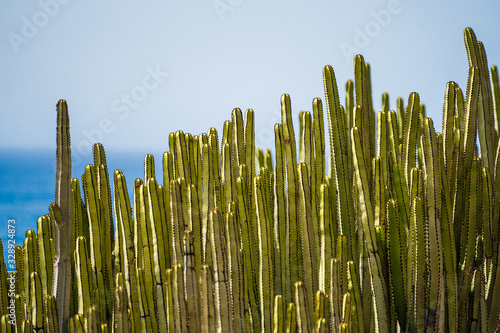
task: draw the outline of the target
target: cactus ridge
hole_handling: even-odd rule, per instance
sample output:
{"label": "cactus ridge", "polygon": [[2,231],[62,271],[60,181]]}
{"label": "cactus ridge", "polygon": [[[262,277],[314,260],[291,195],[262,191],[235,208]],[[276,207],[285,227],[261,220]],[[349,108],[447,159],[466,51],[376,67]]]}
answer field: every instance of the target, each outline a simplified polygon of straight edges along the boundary
{"label": "cactus ridge", "polygon": [[[130,199],[126,179],[121,169],[109,174],[103,144],[93,146],[93,164],[86,165],[81,180],[71,177],[71,156],[68,107],[63,99],[57,105],[56,187],[54,204],[37,220],[37,230],[28,230],[23,245],[14,248],[17,271],[8,275],[5,262],[0,258],[0,331],[5,332],[374,332],[498,332],[500,328],[500,86],[497,66],[488,67],[485,50],[470,27],[463,32],[469,67],[465,95],[456,82],[448,82],[444,94],[442,133],[437,132],[417,93],[410,93],[406,107],[401,96],[391,110],[389,94],[383,92],[381,111],[373,108],[370,66],[360,54],[354,58],[354,79],[346,82],[345,105],[341,105],[333,67],[323,67],[325,99],[313,98],[311,111],[299,111],[299,128],[294,130],[290,95],[281,95],[281,122],[275,125],[274,159],[270,150],[255,146],[254,110],[232,109],[231,119],[224,122],[221,140],[215,127],[198,135],[178,131],[169,135],[168,149],[161,158],[162,171],[156,170],[153,154],[144,156],[144,179],[135,179]],[[9,324],[9,301],[15,303],[16,328]],[[12,277],[16,294],[7,296]],[[330,156],[325,155],[325,139],[329,142]],[[328,140],[325,136],[325,120],[328,127]]]}

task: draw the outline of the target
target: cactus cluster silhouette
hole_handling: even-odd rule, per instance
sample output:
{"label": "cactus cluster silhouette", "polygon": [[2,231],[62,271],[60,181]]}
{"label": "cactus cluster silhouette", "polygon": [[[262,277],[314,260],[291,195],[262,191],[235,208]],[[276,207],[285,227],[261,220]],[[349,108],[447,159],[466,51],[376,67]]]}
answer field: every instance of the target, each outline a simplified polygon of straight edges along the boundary
{"label": "cactus cluster silhouette", "polygon": [[[415,92],[410,94],[405,109],[402,97],[391,111],[388,94],[382,95],[382,111],[373,110],[369,66],[360,54],[354,58],[354,81],[347,81],[345,102],[342,106],[332,66],[323,67],[326,119],[322,99],[314,98],[311,112],[301,112],[298,142],[293,128],[290,96],[281,96],[282,120],[274,126],[275,150],[255,148],[254,110],[233,109],[231,119],[224,123],[221,141],[214,127],[197,136],[179,131],[169,134],[169,150],[163,154],[161,172],[156,170],[153,155],[145,155],[144,177],[128,185],[121,169],[109,174],[103,145],[96,143],[93,149],[94,164],[87,165],[81,178],[71,178],[71,156],[68,109],[64,99],[57,103],[57,161],[55,201],[38,221],[37,231],[28,230],[23,246],[16,246],[15,298],[8,297],[10,282],[4,259],[0,255],[0,332],[405,332],[498,332],[500,300],[499,234],[500,212],[500,91],[497,67],[488,67],[484,47],[469,27],[463,32],[470,69],[465,92],[454,82],[447,83],[443,109],[442,132],[438,133]],[[15,305],[15,315],[7,308],[12,301]],[[324,154],[328,139],[331,155]],[[133,187],[133,198],[129,198],[129,186]]]}

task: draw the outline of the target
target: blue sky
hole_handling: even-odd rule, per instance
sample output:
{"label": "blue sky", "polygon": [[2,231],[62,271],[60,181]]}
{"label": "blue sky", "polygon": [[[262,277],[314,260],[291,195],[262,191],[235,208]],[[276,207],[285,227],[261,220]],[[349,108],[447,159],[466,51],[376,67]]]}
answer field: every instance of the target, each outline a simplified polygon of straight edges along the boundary
{"label": "blue sky", "polygon": [[168,133],[178,130],[198,134],[213,126],[220,131],[234,107],[255,109],[257,145],[264,148],[273,147],[272,127],[279,119],[280,95],[290,93],[295,116],[301,110],[311,110],[312,98],[323,97],[322,67],[327,64],[333,65],[343,101],[345,80],[353,78],[353,55],[359,51],[371,65],[374,107],[380,109],[382,92],[389,92],[392,109],[399,95],[406,101],[410,92],[417,91],[439,129],[446,81],[454,80],[465,90],[467,79],[467,59],[463,41],[463,29],[470,25],[475,31],[478,39],[484,42],[490,65],[500,63],[500,40],[499,2],[386,0],[382,1],[264,1],[254,0],[134,1],[80,2],[68,0],[42,0],[29,2],[3,1],[0,5],[0,149],[55,149],[55,104],[61,97],[69,102],[74,157],[88,160],[91,143],[102,141],[109,155],[114,151],[139,151],[145,154],[168,150]]}

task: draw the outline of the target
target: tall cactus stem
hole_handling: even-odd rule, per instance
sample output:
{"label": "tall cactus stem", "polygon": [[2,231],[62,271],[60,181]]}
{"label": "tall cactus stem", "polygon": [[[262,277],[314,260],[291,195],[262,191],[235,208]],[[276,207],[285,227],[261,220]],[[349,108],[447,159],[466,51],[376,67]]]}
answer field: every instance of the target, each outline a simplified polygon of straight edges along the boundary
{"label": "tall cactus stem", "polygon": [[71,252],[73,241],[73,209],[71,197],[71,159],[70,136],[68,109],[65,100],[60,100],[57,105],[57,145],[55,202],[52,211],[55,230],[55,235],[54,246],[55,244],[52,293],[56,298],[60,332],[64,332],[68,330],[68,326],[70,314],[71,294]]}

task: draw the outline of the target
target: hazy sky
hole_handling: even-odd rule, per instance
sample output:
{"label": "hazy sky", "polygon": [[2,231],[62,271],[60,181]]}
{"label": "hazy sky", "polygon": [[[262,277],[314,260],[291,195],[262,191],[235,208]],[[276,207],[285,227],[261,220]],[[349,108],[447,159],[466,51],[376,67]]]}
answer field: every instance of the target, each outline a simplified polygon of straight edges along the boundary
{"label": "hazy sky", "polygon": [[256,116],[256,144],[264,148],[273,147],[273,125],[279,121],[280,95],[290,93],[295,119],[300,110],[311,110],[312,98],[323,97],[322,67],[328,64],[333,66],[343,101],[346,80],[353,78],[353,55],[361,52],[372,67],[373,98],[375,109],[381,109],[381,93],[389,91],[391,108],[395,107],[396,97],[401,96],[406,101],[410,92],[417,91],[440,131],[443,98],[446,82],[454,80],[465,90],[467,81],[468,63],[463,41],[463,29],[470,25],[475,31],[478,39],[484,42],[490,65],[500,63],[500,1],[412,1],[406,0],[372,1],[330,1],[194,0],[77,2],[68,0],[42,0],[37,2],[5,1],[0,2],[0,149],[22,148],[55,149],[55,105],[59,99],[66,99],[69,104],[73,157],[88,159],[91,143],[102,141],[108,153],[125,150],[147,153],[168,150],[168,133],[178,130],[198,134],[214,127],[221,132],[223,121],[229,119],[233,108],[253,108]]}

